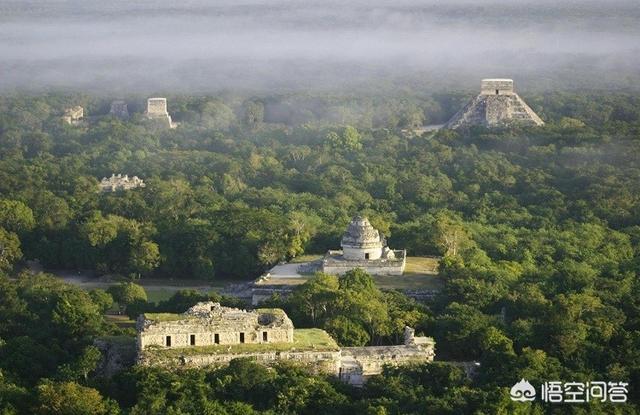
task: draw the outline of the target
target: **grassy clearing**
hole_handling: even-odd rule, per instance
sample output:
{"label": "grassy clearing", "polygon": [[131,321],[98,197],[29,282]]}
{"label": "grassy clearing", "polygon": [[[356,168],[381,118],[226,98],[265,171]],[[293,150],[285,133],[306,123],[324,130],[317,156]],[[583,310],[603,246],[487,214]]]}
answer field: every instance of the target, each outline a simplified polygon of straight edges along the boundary
{"label": "grassy clearing", "polygon": [[147,286],[145,290],[147,294],[148,302],[158,303],[162,301],[166,301],[178,291],[184,289],[188,288],[154,288]]}
{"label": "grassy clearing", "polygon": [[235,354],[265,352],[302,351],[336,351],[340,349],[335,342],[324,330],[318,329],[294,329],[294,343],[270,343],[214,345],[190,347],[185,347],[169,349],[161,348],[151,348],[147,351],[162,356],[175,358],[187,355],[210,354]]}
{"label": "grassy clearing", "polygon": [[296,347],[307,348],[317,348],[338,349],[338,345],[324,330],[313,328],[311,329],[294,329],[294,343]]}
{"label": "grassy clearing", "polygon": [[436,257],[407,257],[405,271],[402,276],[372,276],[378,287],[385,289],[414,290],[442,290],[443,282],[438,276],[438,267],[440,259]]}
{"label": "grassy clearing", "polygon": [[407,257],[405,272],[405,275],[438,275],[438,266],[441,258],[433,257]]}

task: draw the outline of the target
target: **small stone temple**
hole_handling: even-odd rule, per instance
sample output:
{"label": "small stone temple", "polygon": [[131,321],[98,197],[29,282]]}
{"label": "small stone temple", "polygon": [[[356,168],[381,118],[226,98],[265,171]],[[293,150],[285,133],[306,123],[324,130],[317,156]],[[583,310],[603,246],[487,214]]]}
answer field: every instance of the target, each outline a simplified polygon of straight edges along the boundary
{"label": "small stone temple", "polygon": [[166,98],[155,97],[153,98],[148,98],[147,103],[147,109],[145,112],[146,117],[159,127],[166,128],[175,128],[176,125],[172,122],[171,116],[168,114],[167,107],[167,102]]}
{"label": "small stone temple", "polygon": [[405,327],[403,345],[340,348],[337,344],[323,329],[296,329],[284,311],[280,309],[265,309],[247,310],[225,307],[213,302],[200,302],[182,314],[160,313],[146,313],[137,318],[137,365],[160,366],[174,369],[225,365],[235,358],[248,358],[266,365],[273,364],[283,360],[295,361],[307,367],[311,372],[331,374],[346,382],[361,386],[369,376],[381,373],[385,365],[403,365],[432,362],[435,355],[435,343],[431,337],[415,337],[413,329]]}
{"label": "small stone temple", "polygon": [[176,347],[263,343],[293,343],[293,324],[286,314],[281,309],[266,309],[247,311],[234,308],[223,307],[218,303],[204,302],[197,304],[189,309],[183,314],[148,314],[140,316],[138,320],[138,342],[141,350],[149,346]]}
{"label": "small stone temple", "polygon": [[342,238],[341,243],[342,250],[329,250],[322,261],[322,272],[330,274],[343,274],[352,269],[361,268],[373,275],[402,275],[406,264],[406,250],[393,250],[389,248],[383,235],[371,225],[367,217],[355,216],[349,224]]}
{"label": "small stone temple", "polygon": [[512,79],[482,79],[481,84],[481,92],[469,102],[445,124],[444,128],[451,129],[468,128],[472,126],[499,127],[511,125],[540,126],[545,124],[536,113],[514,92],[514,83]]}
{"label": "small stone temple", "polygon": [[131,179],[128,175],[117,174],[119,175],[112,174],[112,176],[108,178],[107,177],[103,177],[99,185],[100,191],[105,192],[114,192],[124,190],[129,190],[140,187],[145,187],[146,185],[143,180],[134,175]]}
{"label": "small stone temple", "polygon": [[129,117],[128,107],[126,102],[122,100],[116,100],[111,103],[110,111],[109,114],[117,118],[124,119],[130,118]]}
{"label": "small stone temple", "polygon": [[84,115],[84,110],[82,106],[74,106],[74,107],[66,109],[61,119],[66,123],[70,125],[77,125],[81,123],[83,119]]}

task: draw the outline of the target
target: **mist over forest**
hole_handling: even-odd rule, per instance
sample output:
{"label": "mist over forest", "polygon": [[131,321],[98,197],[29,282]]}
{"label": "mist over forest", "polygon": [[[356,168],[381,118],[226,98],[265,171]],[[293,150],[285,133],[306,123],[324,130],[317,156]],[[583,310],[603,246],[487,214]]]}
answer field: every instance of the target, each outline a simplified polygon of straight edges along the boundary
{"label": "mist over forest", "polygon": [[537,90],[564,89],[636,89],[640,78],[640,48],[638,44],[640,9],[637,1],[532,1],[528,0],[448,1],[286,1],[173,1],[165,0],[125,1],[65,1],[3,0],[0,4],[0,91],[65,89],[94,92],[189,92],[211,93],[223,90],[271,91],[328,90],[438,91],[476,89],[482,77],[512,77],[521,89]]}

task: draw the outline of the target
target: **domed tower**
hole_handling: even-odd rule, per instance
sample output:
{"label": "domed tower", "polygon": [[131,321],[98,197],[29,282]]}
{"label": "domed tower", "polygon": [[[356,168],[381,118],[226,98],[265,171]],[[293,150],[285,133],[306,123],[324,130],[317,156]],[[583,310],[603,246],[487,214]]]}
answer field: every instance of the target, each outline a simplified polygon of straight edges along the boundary
{"label": "domed tower", "polygon": [[380,235],[379,231],[372,226],[366,217],[355,216],[350,223],[345,233],[342,238],[341,243],[344,258],[348,260],[371,260],[380,259],[383,253],[383,249],[386,244],[384,238]]}

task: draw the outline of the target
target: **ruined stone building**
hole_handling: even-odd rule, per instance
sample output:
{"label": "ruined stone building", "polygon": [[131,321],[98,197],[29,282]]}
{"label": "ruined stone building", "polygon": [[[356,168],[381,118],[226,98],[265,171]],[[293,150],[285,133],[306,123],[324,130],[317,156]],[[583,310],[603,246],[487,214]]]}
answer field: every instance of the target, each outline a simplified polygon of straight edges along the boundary
{"label": "ruined stone building", "polygon": [[173,123],[171,117],[168,113],[167,108],[167,102],[166,98],[157,98],[149,98],[147,101],[147,110],[145,111],[145,115],[148,120],[152,121],[155,126],[162,128],[175,128],[176,125]]}
{"label": "ruined stone building", "polygon": [[112,174],[112,176],[108,178],[107,177],[103,177],[99,185],[100,191],[105,192],[113,192],[125,190],[129,190],[140,187],[146,187],[144,181],[136,176],[131,177],[131,178],[127,175],[117,174],[119,175]]}
{"label": "ruined stone building", "polygon": [[481,93],[468,103],[445,124],[444,128],[451,129],[467,128],[472,126],[499,127],[511,125],[539,126],[544,124],[537,114],[515,93],[513,79],[484,79],[481,83]]}
{"label": "ruined stone building", "polygon": [[214,366],[224,365],[236,358],[249,358],[267,365],[284,360],[295,361],[305,366],[312,372],[332,374],[351,384],[360,385],[370,376],[381,373],[385,365],[403,365],[433,361],[435,355],[433,338],[415,337],[412,328],[405,328],[405,344],[392,346],[356,347],[340,348],[323,329],[296,329],[284,311],[280,309],[241,310],[236,308],[223,307],[219,303],[200,302],[182,314],[158,313],[145,313],[137,319],[137,363],[143,365],[182,368]]}
{"label": "ruined stone building", "polygon": [[109,114],[117,118],[124,119],[130,118],[129,117],[128,107],[126,102],[122,100],[116,100],[111,103],[110,111]]}
{"label": "ruined stone building", "polygon": [[84,115],[84,111],[83,107],[79,106],[74,107],[66,109],[62,117],[62,121],[70,125],[77,125],[82,122]]}
{"label": "ruined stone building", "polygon": [[144,349],[149,346],[178,347],[243,344],[266,343],[293,343],[293,323],[282,310],[276,309],[253,310],[249,311],[225,307],[213,302],[202,302],[192,307],[183,314],[145,314],[139,320],[139,348]]}
{"label": "ruined stone building", "polygon": [[406,250],[392,250],[387,246],[385,238],[370,223],[366,217],[354,216],[342,238],[341,243],[342,250],[329,250],[322,261],[322,271],[329,274],[343,274],[351,269],[360,268],[373,275],[402,275],[406,264]]}

